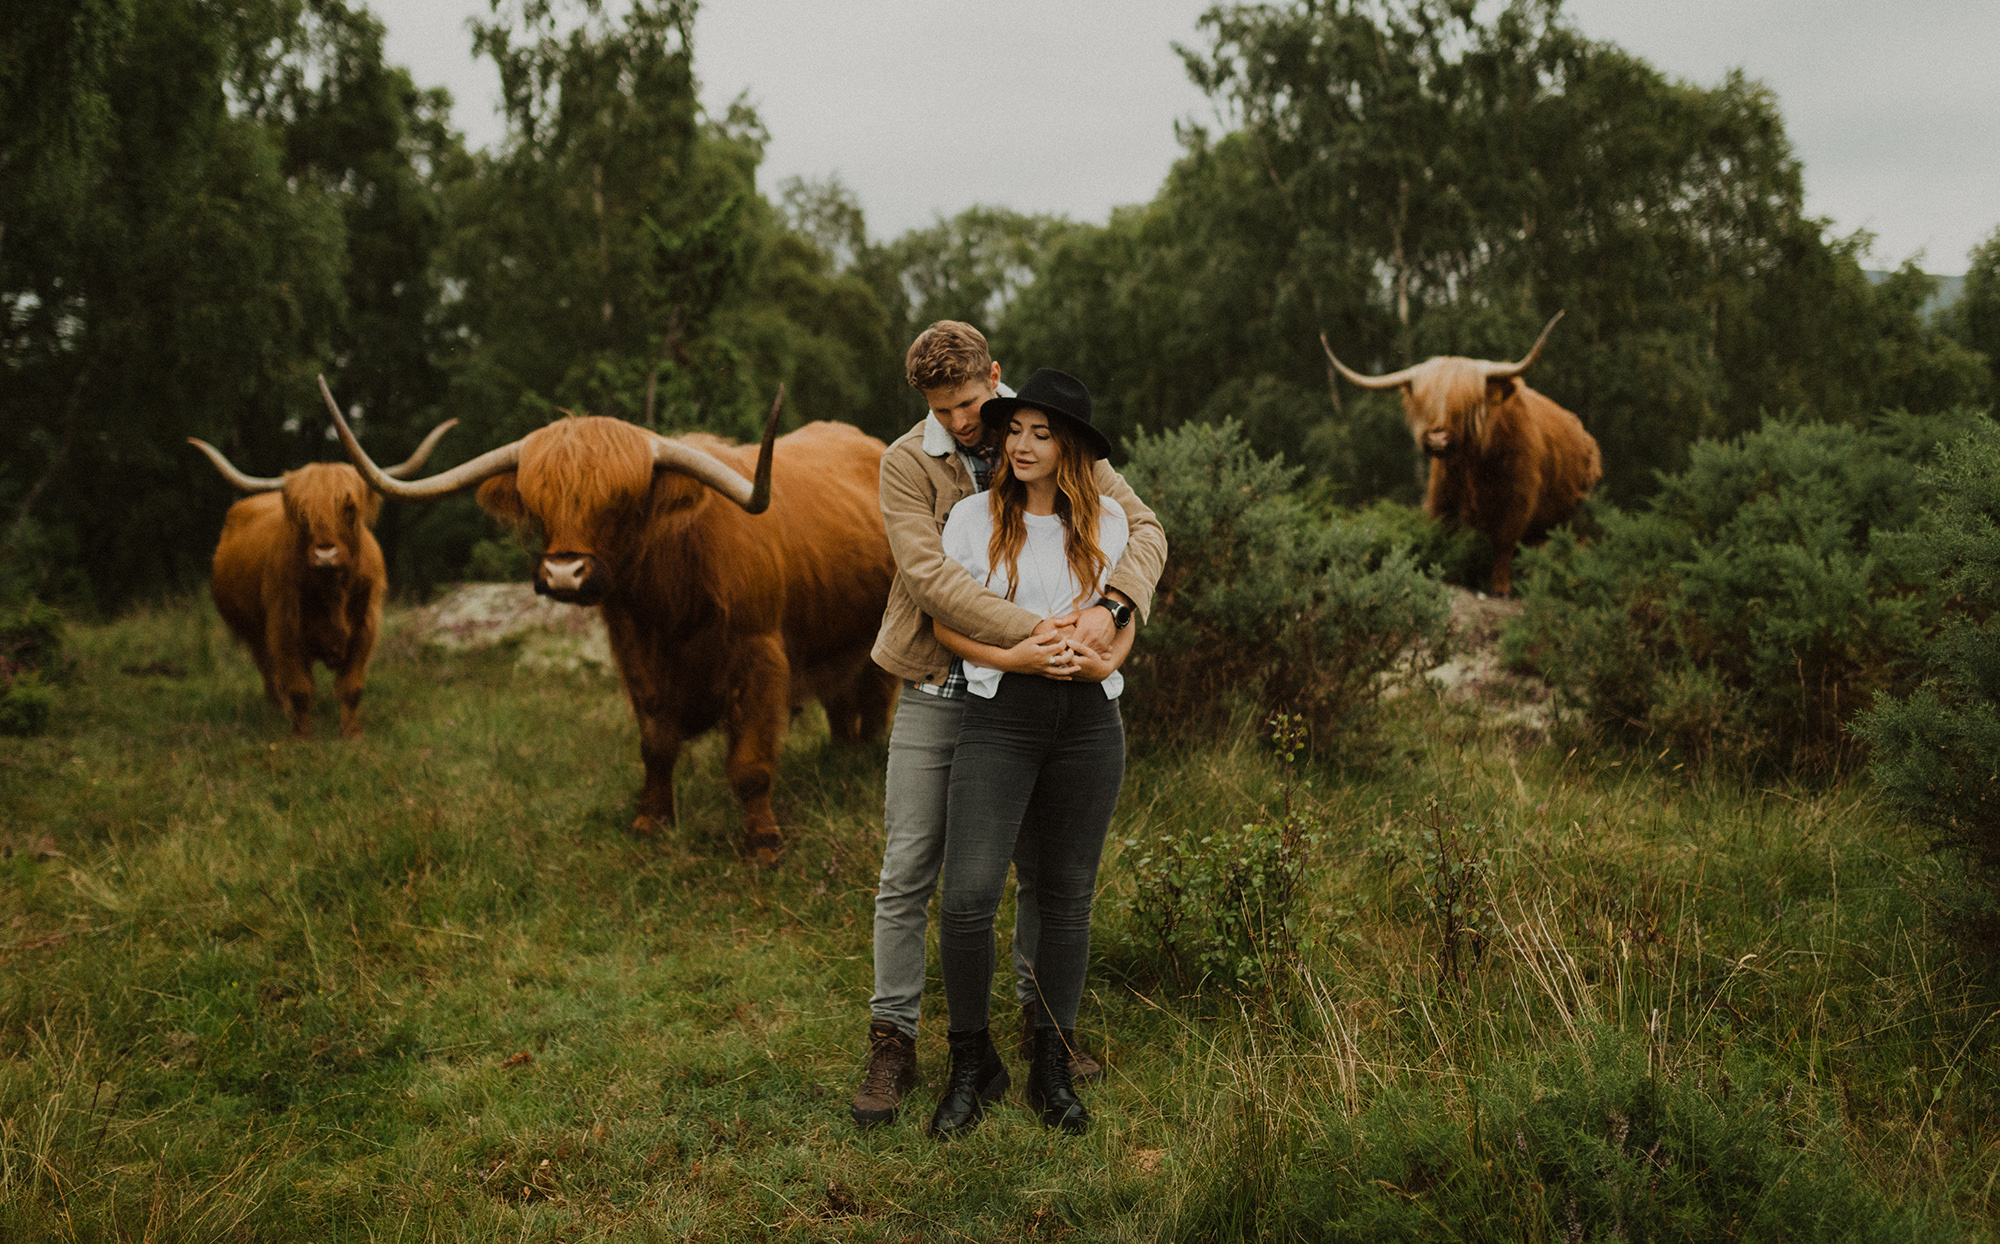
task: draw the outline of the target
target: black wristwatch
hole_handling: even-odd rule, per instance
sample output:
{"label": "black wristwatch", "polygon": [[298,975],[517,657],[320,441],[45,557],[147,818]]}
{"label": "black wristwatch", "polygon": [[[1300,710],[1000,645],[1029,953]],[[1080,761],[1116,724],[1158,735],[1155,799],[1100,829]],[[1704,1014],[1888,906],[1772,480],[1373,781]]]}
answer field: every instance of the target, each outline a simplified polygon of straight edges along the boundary
{"label": "black wristwatch", "polygon": [[1115,629],[1124,629],[1131,621],[1133,614],[1133,607],[1108,596],[1102,596],[1094,604],[1107,609],[1111,614]]}

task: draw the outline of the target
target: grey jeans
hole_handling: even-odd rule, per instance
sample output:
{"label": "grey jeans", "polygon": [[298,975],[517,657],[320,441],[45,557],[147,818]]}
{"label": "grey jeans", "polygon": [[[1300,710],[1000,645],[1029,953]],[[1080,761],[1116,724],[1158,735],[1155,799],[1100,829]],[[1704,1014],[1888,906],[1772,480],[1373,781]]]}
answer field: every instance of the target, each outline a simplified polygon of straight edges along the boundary
{"label": "grey jeans", "polygon": [[[925,976],[929,901],[937,887],[944,855],[948,797],[953,760],[967,701],[945,699],[904,686],[891,731],[885,795],[886,844],[875,903],[874,934],[875,989],[871,1004],[872,1016],[914,1037],[917,1031]],[[1040,924],[1033,866],[1017,870],[1017,904],[1014,944],[1017,996],[1024,1002],[1036,997],[1031,968]]]}

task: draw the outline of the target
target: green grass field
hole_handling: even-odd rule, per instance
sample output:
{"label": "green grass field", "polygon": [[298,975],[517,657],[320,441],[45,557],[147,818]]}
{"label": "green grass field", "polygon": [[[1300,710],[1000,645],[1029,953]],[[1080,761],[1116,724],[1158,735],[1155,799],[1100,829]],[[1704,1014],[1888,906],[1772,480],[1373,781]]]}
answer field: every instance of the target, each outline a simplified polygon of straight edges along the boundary
{"label": "green grass field", "polygon": [[[735,858],[737,819],[711,738],[682,763],[680,828],[655,843],[625,833],[640,774],[631,714],[609,679],[517,673],[504,653],[442,658],[392,636],[375,661],[360,741],[335,741],[330,701],[313,741],[294,743],[204,601],[72,632],[77,665],[49,735],[0,746],[0,1232],[12,1240],[986,1240],[1216,1238],[1991,1238],[2000,1200],[2000,998],[1990,965],[1942,935],[1928,905],[1944,867],[1877,810],[1865,785],[1761,789],[1523,741],[1419,695],[1397,702],[1390,758],[1366,773],[1318,772],[1307,795],[1327,825],[1310,892],[1313,948],[1270,994],[1178,993],[1129,915],[1133,876],[1116,845],[1107,856],[1083,1026],[1109,1068],[1085,1139],[1045,1132],[1014,1099],[969,1140],[943,1148],[922,1135],[931,1088],[895,1126],[858,1134],[845,1117],[865,1039],[884,750],[836,748],[810,713],[796,723],[777,796],[793,848],[781,871],[760,875]],[[1114,842],[1249,820],[1273,805],[1280,773],[1257,745],[1135,746]],[[1483,832],[1487,945],[1460,985],[1443,982],[1416,822],[1430,796]],[[920,1054],[931,1086],[943,1079],[942,996],[934,987]]]}

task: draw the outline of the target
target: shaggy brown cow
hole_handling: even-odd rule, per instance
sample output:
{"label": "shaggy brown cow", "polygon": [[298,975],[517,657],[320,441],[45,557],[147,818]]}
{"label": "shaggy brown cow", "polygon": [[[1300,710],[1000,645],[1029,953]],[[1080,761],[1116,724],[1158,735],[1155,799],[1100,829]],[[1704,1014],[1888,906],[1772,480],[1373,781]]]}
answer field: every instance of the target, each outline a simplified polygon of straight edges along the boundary
{"label": "shaggy brown cow", "polygon": [[853,740],[877,734],[887,725],[896,684],[868,657],[894,570],[878,505],[878,472],[884,444],[848,425],[815,422],[774,441],[782,390],[758,449],[699,434],[670,439],[614,418],[569,416],[439,476],[408,484],[385,479],[366,457],[328,394],[327,404],[353,462],[383,492],[414,499],[437,498],[478,484],[480,505],[504,521],[533,521],[546,541],[533,575],[536,592],[581,605],[600,604],[624,685],[637,717],[645,776],[633,829],[648,836],[675,819],[672,773],[683,743],[720,724],[727,732],[726,776],[744,811],[744,849],[758,864],[776,864],[783,845],[770,804],[773,773],[790,714],[811,697],[823,703],[835,738]]}
{"label": "shaggy brown cow", "polygon": [[[382,500],[348,464],[314,463],[275,477],[249,477],[238,470],[211,444],[189,437],[233,486],[253,494],[230,507],[213,561],[212,592],[222,618],[250,650],[270,699],[288,714],[296,736],[309,735],[316,659],[334,672],[344,738],[360,734],[358,710],[387,587],[384,562],[371,528]],[[413,455],[390,473],[400,476],[416,472],[455,419],[435,427]]]}
{"label": "shaggy brown cow", "polygon": [[1486,536],[1494,552],[1490,589],[1501,597],[1511,592],[1511,564],[1517,544],[1539,542],[1550,528],[1567,520],[1602,476],[1599,448],[1575,415],[1526,385],[1519,377],[1536,362],[1551,331],[1563,313],[1556,313],[1524,359],[1510,363],[1441,356],[1387,375],[1368,378],[1342,365],[1321,335],[1329,362],[1351,383],[1368,389],[1401,389],[1408,424],[1417,445],[1430,459],[1425,510],[1431,517],[1468,525]]}

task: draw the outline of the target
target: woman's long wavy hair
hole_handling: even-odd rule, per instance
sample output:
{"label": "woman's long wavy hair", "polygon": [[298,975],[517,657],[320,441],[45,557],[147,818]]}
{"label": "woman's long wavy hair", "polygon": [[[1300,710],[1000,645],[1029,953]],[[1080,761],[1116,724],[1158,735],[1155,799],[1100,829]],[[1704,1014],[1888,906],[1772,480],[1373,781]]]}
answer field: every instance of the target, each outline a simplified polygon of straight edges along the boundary
{"label": "woman's long wavy hair", "polygon": [[[1047,422],[1057,447],[1055,514],[1064,522],[1066,561],[1081,591],[1072,608],[1095,597],[1097,584],[1110,563],[1098,541],[1102,501],[1094,481],[1094,461],[1083,443],[1059,417],[1050,417]],[[1019,583],[1018,560],[1026,538],[1025,509],[1026,485],[1014,477],[1004,444],[988,490],[993,523],[988,552],[988,565],[1006,570],[1008,585],[1006,599],[1013,600]]]}

